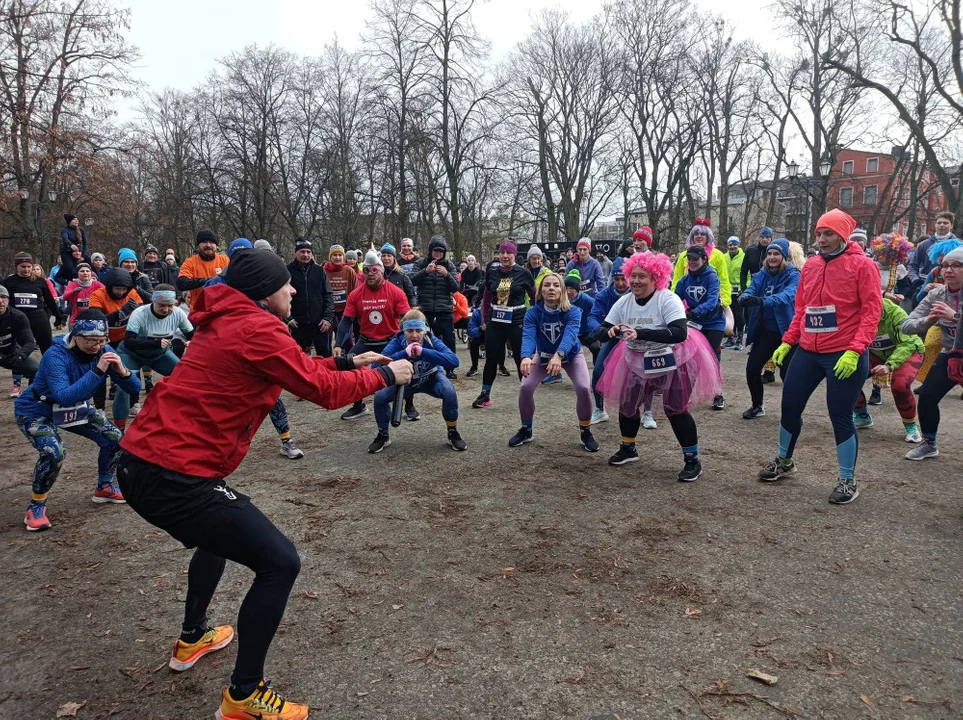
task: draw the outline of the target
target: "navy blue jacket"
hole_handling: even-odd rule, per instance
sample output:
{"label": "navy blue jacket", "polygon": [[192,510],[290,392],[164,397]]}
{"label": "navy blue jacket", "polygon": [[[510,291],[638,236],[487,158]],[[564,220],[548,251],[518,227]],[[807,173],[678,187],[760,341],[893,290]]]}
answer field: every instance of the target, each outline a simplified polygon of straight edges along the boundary
{"label": "navy blue jacket", "polygon": [[687,317],[690,321],[700,325],[703,331],[725,330],[726,319],[720,301],[720,281],[714,268],[706,264],[697,273],[687,272],[677,283],[675,289],[676,294],[688,304]]}
{"label": "navy blue jacket", "polygon": [[592,331],[590,324],[590,316],[594,308],[594,299],[586,293],[580,292],[574,299],[570,301],[573,306],[578,307],[581,312],[581,320],[578,335],[582,336]]}
{"label": "navy blue jacket", "polygon": [[762,312],[771,311],[774,315],[780,333],[785,333],[788,329],[795,311],[795,296],[801,273],[794,265],[788,264],[780,274],[773,274],[763,269],[754,274],[749,286],[740,297],[747,296],[759,297],[763,299],[763,306],[750,308],[747,320],[747,329],[746,344],[752,344],[761,325]]}

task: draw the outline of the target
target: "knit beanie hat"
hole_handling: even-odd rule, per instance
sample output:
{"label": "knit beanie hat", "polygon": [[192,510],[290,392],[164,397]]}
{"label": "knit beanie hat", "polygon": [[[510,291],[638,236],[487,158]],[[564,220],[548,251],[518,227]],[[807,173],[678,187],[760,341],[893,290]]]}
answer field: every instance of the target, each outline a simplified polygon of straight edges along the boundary
{"label": "knit beanie hat", "polygon": [[151,244],[148,244],[145,249],[145,255],[148,253],[155,252],[153,253],[158,253],[158,251],[157,247]]}
{"label": "knit beanie hat", "polygon": [[232,259],[224,275],[227,284],[255,301],[263,300],[281,289],[290,279],[290,274],[282,259],[272,251],[252,249],[240,249]]}
{"label": "knit beanie hat", "polygon": [[338,253],[345,255],[345,250],[343,246],[339,244],[333,244],[329,250],[329,259],[333,254]]}
{"label": "knit beanie hat", "polygon": [[254,242],[253,247],[255,249],[261,249],[273,251],[273,247],[271,246],[270,242],[265,239],[259,239]]}
{"label": "knit beanie hat", "polygon": [[0,286],[0,297],[10,297],[10,296],[9,292],[5,286],[1,285]]}
{"label": "knit beanie hat", "polygon": [[310,238],[304,237],[298,237],[295,243],[295,251],[305,249],[313,251],[313,247]]}
{"label": "knit beanie hat", "polygon": [[513,255],[517,255],[517,248],[516,244],[510,241],[505,241],[500,243],[498,247],[498,252],[506,252]]}
{"label": "knit beanie hat", "polygon": [[33,264],[33,260],[32,256],[28,253],[21,252],[15,256],[14,261],[15,266],[18,266],[22,264]]}
{"label": "knit beanie hat", "polygon": [[759,236],[762,237],[773,238],[773,229],[764,226],[760,231]]}
{"label": "knit beanie hat", "polygon": [[828,229],[843,239],[848,239],[855,229],[856,225],[856,220],[840,209],[833,209],[823,214],[816,223],[816,230],[823,229]]}
{"label": "knit beanie hat", "polygon": [[944,261],[948,260],[952,262],[963,263],[963,247],[960,247],[944,255]]}
{"label": "knit beanie hat", "polygon": [[108,321],[106,315],[98,308],[88,308],[77,315],[71,328],[70,336],[95,337],[108,337]]}
{"label": "knit beanie hat", "polygon": [[358,253],[354,250],[347,250],[345,253],[345,259],[348,264],[357,263],[358,257]]}
{"label": "knit beanie hat", "polygon": [[71,222],[75,219],[76,219],[76,216],[72,214],[64,214],[64,216],[65,224],[69,226]]}
{"label": "knit beanie hat", "polygon": [[742,244],[738,236],[730,236],[727,242],[727,246],[734,246],[738,247]]}
{"label": "knit beanie hat", "polygon": [[121,248],[118,254],[118,264],[119,264],[126,260],[130,260],[137,261],[136,255],[132,249],[126,248]]}
{"label": "knit beanie hat", "polygon": [[772,241],[767,247],[767,253],[769,249],[778,249],[786,260],[790,260],[789,243],[786,238],[779,238]]}
{"label": "knit beanie hat", "polygon": [[91,256],[91,261],[95,261],[95,260],[99,259],[102,261],[106,262],[106,259],[104,255],[98,252],[94,252]]}
{"label": "knit beanie hat", "polygon": [[585,247],[591,250],[591,239],[582,237],[577,243],[576,249],[583,247]]}
{"label": "knit beanie hat", "polygon": [[573,269],[565,275],[564,284],[566,288],[570,287],[580,291],[581,288],[581,277],[579,272],[577,269]]}
{"label": "knit beanie hat", "polygon": [[196,238],[196,244],[198,245],[203,242],[211,242],[216,244],[217,242],[216,234],[212,230],[208,229],[203,229],[197,233]]}
{"label": "knit beanie hat", "polygon": [[651,249],[653,242],[653,232],[649,226],[644,226],[636,230],[632,237],[633,240],[640,239],[644,240]]}
{"label": "knit beanie hat", "polygon": [[543,257],[543,254],[539,247],[534,243],[528,250],[526,256],[528,260],[535,256]]}
{"label": "knit beanie hat", "polygon": [[382,256],[389,255],[393,257],[398,257],[395,248],[389,243],[385,243],[381,248],[380,252]]}
{"label": "knit beanie hat", "polygon": [[382,260],[374,250],[370,250],[364,255],[363,266],[365,268],[376,266],[384,268]]}
{"label": "knit beanie hat", "polygon": [[858,227],[849,235],[849,240],[857,243],[861,242],[865,243],[868,239],[867,233],[865,229]]}
{"label": "knit beanie hat", "polygon": [[238,238],[231,243],[229,247],[228,254],[229,258],[233,258],[236,252],[242,249],[251,249],[252,245],[250,241],[245,238]]}

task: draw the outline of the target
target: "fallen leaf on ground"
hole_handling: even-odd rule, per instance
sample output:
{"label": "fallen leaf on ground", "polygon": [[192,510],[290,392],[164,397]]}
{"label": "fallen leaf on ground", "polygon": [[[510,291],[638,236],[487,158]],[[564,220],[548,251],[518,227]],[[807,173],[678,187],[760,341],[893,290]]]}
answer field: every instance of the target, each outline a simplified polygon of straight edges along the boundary
{"label": "fallen leaf on ground", "polygon": [[305,591],[304,590],[303,595],[305,598],[313,600],[317,600],[319,596],[316,592],[310,591]]}
{"label": "fallen leaf on ground", "polygon": [[396,611],[402,609],[404,606],[401,604],[394,604],[393,606],[392,604],[392,609]]}
{"label": "fallen leaf on ground", "polygon": [[685,610],[686,617],[697,617],[702,615],[702,611],[698,609],[692,609],[687,607]]}
{"label": "fallen leaf on ground", "polygon": [[862,695],[858,698],[868,706],[874,709],[877,707],[871,697],[864,695]]}
{"label": "fallen leaf on ground", "polygon": [[775,685],[778,681],[778,676],[769,674],[757,669],[749,669],[746,674],[747,677],[758,681],[770,686]]}
{"label": "fallen leaf on ground", "polygon": [[76,717],[77,715],[77,711],[86,705],[86,701],[81,703],[71,702],[66,703],[59,708],[55,718]]}

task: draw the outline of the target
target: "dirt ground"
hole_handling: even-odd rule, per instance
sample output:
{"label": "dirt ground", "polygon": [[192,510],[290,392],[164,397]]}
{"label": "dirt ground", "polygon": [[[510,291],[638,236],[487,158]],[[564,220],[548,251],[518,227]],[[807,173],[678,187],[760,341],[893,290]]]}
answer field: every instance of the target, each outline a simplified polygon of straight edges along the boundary
{"label": "dirt ground", "polygon": [[[835,478],[835,453],[821,390],[812,399],[796,457],[800,472],[780,485],[762,485],[754,479],[759,467],[776,453],[780,384],[767,386],[769,416],[751,422],[740,418],[749,401],[744,379],[745,354],[725,351],[726,411],[695,410],[705,473],[694,485],[675,481],[682,459],[667,422],[640,434],[641,463],[614,469],[605,463],[619,439],[616,420],[594,427],[603,451],[591,456],[579,446],[571,384],[539,388],[534,443],[511,451],[505,443],[518,426],[516,380],[498,377],[489,410],[471,410],[480,379],[457,379],[467,453],[448,449],[438,400],[419,396],[422,419],[392,432],[393,445],[377,456],[365,452],[376,431],[372,415],[351,423],[285,394],[295,438],[307,455],[297,462],[280,458],[274,429],[265,421],[249,455],[230,482],[247,493],[297,544],[304,564],[266,668],[277,689],[313,707],[311,718],[571,718],[598,720],[661,718],[956,718],[963,708],[963,622],[961,616],[963,533],[960,447],[963,403],[955,392],[944,399],[940,458],[918,464],[901,459],[907,446],[891,396],[874,411],[876,426],[860,432],[859,500],[844,508],[826,503]],[[234,660],[234,645],[178,676],[165,666],[181,621],[189,552],[124,507],[91,504],[96,455],[90,443],[68,435],[68,461],[48,503],[53,529],[28,535],[22,521],[35,456],[14,424],[9,404],[0,417],[0,564],[5,584],[0,652],[0,718],[211,718]],[[213,621],[232,624],[252,574],[230,563],[210,612]],[[772,687],[746,677],[752,669],[779,677]]]}

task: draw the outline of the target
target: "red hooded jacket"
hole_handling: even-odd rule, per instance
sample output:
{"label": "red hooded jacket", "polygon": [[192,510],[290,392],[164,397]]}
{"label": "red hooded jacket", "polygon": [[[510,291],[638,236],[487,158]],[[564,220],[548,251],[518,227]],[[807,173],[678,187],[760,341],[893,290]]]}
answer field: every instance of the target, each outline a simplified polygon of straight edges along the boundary
{"label": "red hooded jacket", "polygon": [[126,431],[120,446],[141,459],[178,473],[207,478],[223,478],[231,474],[246,456],[252,439],[284,389],[328,409],[340,408],[385,387],[384,377],[374,369],[338,371],[334,360],[306,356],[294,341],[283,322],[227,284],[205,287],[189,317],[196,330],[189,349],[168,379],[156,386],[144,402],[143,410]]}
{"label": "red hooded jacket", "polygon": [[[849,241],[842,253],[827,259],[820,254],[810,258],[803,266],[795,298],[795,314],[782,340],[791,345],[799,344],[804,350],[825,354],[851,350],[862,355],[873,342],[882,312],[882,300],[879,269],[874,261],[867,257],[858,245]],[[806,307],[834,305],[838,330],[834,332],[806,332],[805,327]]]}

